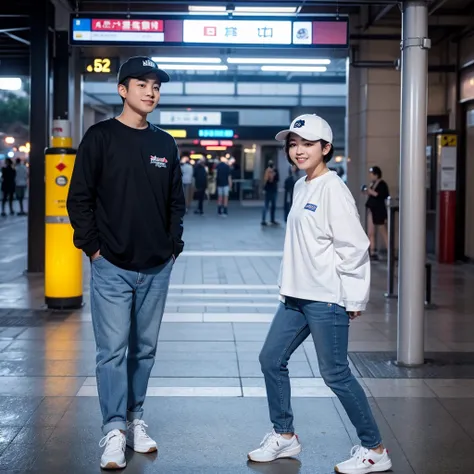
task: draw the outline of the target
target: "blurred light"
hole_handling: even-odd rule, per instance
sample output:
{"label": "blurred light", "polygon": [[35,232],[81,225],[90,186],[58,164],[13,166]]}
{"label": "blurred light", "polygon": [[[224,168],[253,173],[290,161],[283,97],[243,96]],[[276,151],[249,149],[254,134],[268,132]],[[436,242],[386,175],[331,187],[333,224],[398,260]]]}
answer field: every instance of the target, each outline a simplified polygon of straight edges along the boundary
{"label": "blurred light", "polygon": [[200,145],[205,147],[206,146],[217,146],[219,145],[219,141],[217,140],[201,140],[200,143]]}
{"label": "blurred light", "polygon": [[290,6],[282,7],[277,7],[271,6],[267,7],[259,6],[251,7],[253,6],[235,6],[235,12],[247,13],[256,14],[266,14],[277,13],[281,14],[288,13],[296,13],[297,9],[297,6],[289,7]]}
{"label": "blurred light", "polygon": [[341,156],[336,156],[335,158],[335,162],[339,163],[343,161],[343,157]]}
{"label": "blurred light", "polygon": [[210,146],[206,147],[206,150],[211,151],[223,151],[227,150],[227,147],[223,146]]}
{"label": "blurred light", "polygon": [[332,61],[329,59],[319,59],[297,58],[249,58],[235,58],[229,57],[226,61],[230,64],[291,64],[322,65],[329,65]]}
{"label": "blurred light", "polygon": [[202,159],[204,156],[201,154],[191,154],[190,157],[192,159],[199,160],[197,159]]}
{"label": "blurred light", "polygon": [[159,66],[161,69],[168,70],[195,70],[218,71],[224,71],[228,70],[228,66],[224,65],[214,65],[192,64],[161,64],[160,62]]}
{"label": "blurred light", "polygon": [[220,143],[218,143],[222,146],[232,147],[233,145],[233,141],[229,140],[220,140]]}
{"label": "blurred light", "polygon": [[189,13],[192,14],[225,15],[229,13],[233,13],[238,16],[265,15],[272,15],[295,14],[299,8],[295,6],[275,7],[255,6],[256,7],[248,6],[237,6],[234,8],[229,8],[225,6],[190,6],[188,8]]}
{"label": "blurred light", "polygon": [[163,63],[220,63],[222,62],[220,58],[204,57],[199,58],[199,57],[195,58],[191,57],[152,57],[152,61]]}
{"label": "blurred light", "polygon": [[10,91],[20,90],[22,87],[22,82],[21,78],[0,78],[0,89],[5,90],[12,90]]}
{"label": "blurred light", "polygon": [[185,130],[164,130],[168,133],[173,137],[176,138],[186,138],[187,136],[187,131]]}
{"label": "blurred light", "polygon": [[226,12],[227,10],[226,6],[197,6],[199,5],[194,6],[190,5],[188,8],[189,12],[201,12],[205,13],[220,12]]}
{"label": "blurred light", "polygon": [[23,145],[19,147],[19,151],[22,153],[26,153],[27,151],[27,150],[26,146]]}
{"label": "blurred light", "polygon": [[213,157],[211,156],[213,155],[210,154],[206,155],[207,160],[208,159],[211,159]]}
{"label": "blurred light", "polygon": [[14,153],[15,152],[12,151],[8,152],[7,156],[10,158],[13,158],[14,157]]}
{"label": "blurred light", "polygon": [[5,142],[6,144],[10,144],[10,145],[14,143],[15,143],[15,138],[10,136],[6,136],[8,137],[5,137]]}
{"label": "blurred light", "polygon": [[327,68],[324,66],[262,66],[261,69],[262,71],[283,72],[326,72]]}

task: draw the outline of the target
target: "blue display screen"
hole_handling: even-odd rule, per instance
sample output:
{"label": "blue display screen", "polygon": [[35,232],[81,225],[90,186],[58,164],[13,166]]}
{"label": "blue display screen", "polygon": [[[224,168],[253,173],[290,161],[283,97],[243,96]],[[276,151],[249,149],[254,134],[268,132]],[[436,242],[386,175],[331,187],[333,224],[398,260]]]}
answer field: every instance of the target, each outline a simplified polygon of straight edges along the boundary
{"label": "blue display screen", "polygon": [[201,138],[233,138],[234,136],[234,130],[230,129],[200,129],[198,132],[198,136]]}

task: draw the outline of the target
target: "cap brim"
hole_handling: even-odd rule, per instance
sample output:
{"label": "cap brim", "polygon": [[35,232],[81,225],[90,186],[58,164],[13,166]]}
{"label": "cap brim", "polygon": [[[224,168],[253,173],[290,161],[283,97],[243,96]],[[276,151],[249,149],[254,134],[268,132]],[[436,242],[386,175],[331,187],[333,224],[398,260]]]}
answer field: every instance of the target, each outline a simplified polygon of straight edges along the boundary
{"label": "cap brim", "polygon": [[171,82],[170,81],[170,76],[163,70],[156,68],[151,67],[147,67],[145,71],[144,67],[139,73],[131,74],[130,73],[127,77],[135,78],[150,74],[154,74],[157,76],[161,83]]}
{"label": "cap brim", "polygon": [[285,141],[289,133],[291,133],[291,131],[289,130],[281,130],[275,137],[275,139],[279,141]]}

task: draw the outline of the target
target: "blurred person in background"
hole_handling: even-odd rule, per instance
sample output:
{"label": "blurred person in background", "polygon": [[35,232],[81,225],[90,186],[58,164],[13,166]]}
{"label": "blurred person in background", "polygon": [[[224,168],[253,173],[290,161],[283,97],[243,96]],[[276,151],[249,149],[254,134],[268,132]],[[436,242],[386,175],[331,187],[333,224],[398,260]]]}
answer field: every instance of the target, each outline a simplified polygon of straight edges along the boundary
{"label": "blurred person in background", "polygon": [[13,202],[15,190],[16,171],[13,166],[13,161],[9,158],[7,158],[1,172],[2,181],[1,185],[2,197],[2,211],[1,216],[4,217],[7,215],[5,211],[7,201],[9,203],[10,215],[14,215]]}

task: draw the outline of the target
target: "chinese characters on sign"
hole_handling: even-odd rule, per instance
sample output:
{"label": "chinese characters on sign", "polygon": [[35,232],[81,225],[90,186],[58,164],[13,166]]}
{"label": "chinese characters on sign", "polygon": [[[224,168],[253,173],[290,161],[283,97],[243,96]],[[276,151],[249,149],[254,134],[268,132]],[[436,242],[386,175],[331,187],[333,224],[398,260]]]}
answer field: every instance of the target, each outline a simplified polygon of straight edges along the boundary
{"label": "chinese characters on sign", "polygon": [[272,21],[256,20],[184,20],[183,25],[183,43],[244,44],[249,44],[262,45],[266,44],[283,45],[291,45],[293,33],[291,21],[271,20]]}
{"label": "chinese characters on sign", "polygon": [[123,18],[80,18],[71,15],[71,44],[99,44],[112,43],[126,45],[155,43],[168,43],[177,45],[196,44],[221,46],[232,45],[267,46],[344,47],[348,47],[348,21],[344,19],[320,19],[316,21],[308,19],[289,20],[279,19],[214,19],[210,18],[205,20],[192,18],[187,19]]}
{"label": "chinese characters on sign", "polygon": [[92,21],[92,31],[116,31],[123,32],[127,31],[144,32],[163,32],[163,20],[117,20],[97,19]]}
{"label": "chinese characters on sign", "polygon": [[167,125],[221,125],[221,112],[201,112],[197,111],[193,112],[183,111],[160,111],[160,123]]}
{"label": "chinese characters on sign", "polygon": [[262,28],[258,28],[258,36],[262,38],[272,38],[273,36],[273,28],[264,27]]}

